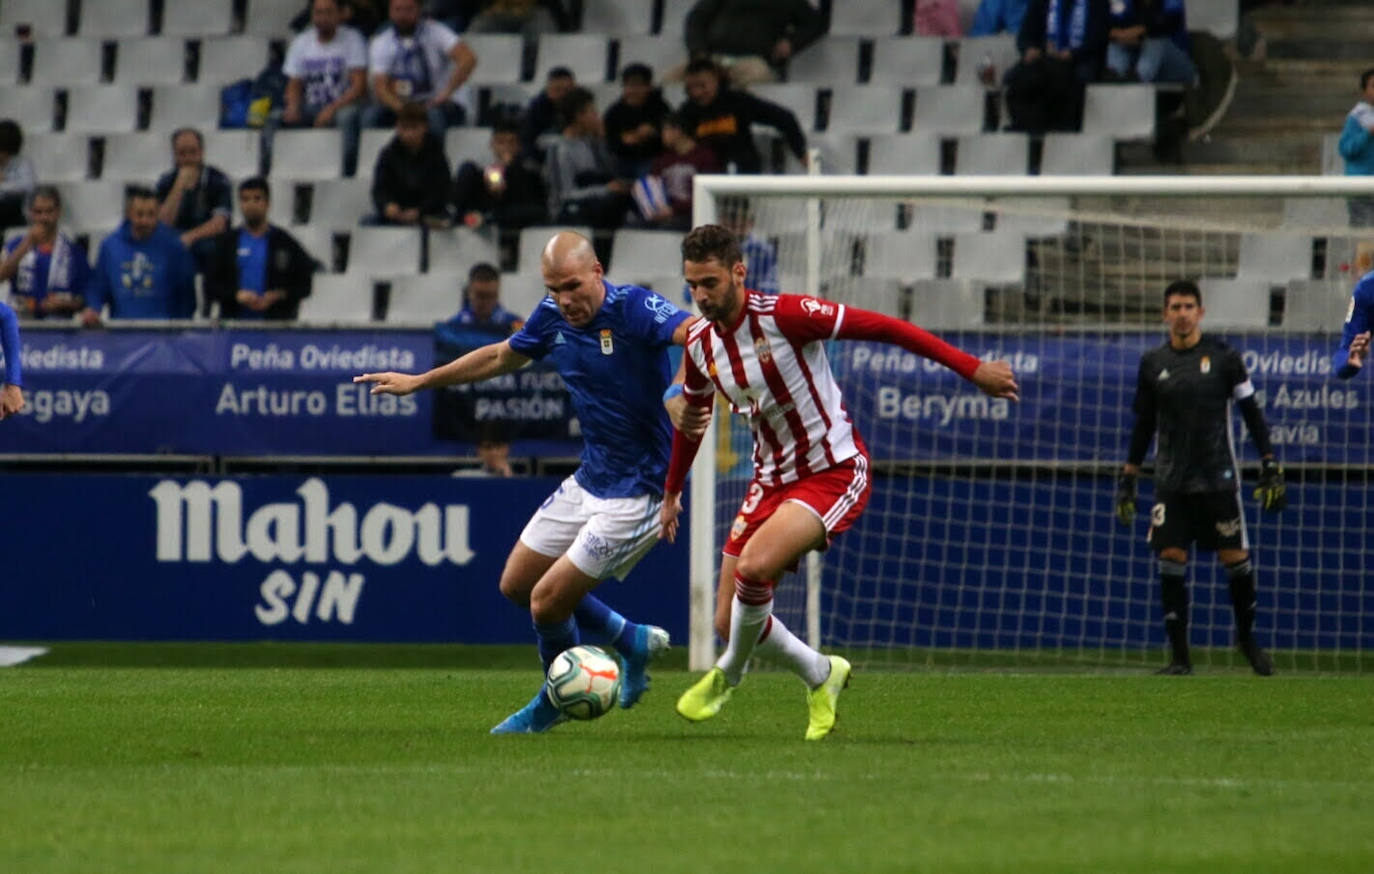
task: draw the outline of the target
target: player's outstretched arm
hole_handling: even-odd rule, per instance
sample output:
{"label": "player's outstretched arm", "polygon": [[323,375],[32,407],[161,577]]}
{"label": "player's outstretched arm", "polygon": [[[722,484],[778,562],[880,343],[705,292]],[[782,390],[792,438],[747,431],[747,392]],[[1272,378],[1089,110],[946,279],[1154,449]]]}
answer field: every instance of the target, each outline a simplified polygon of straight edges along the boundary
{"label": "player's outstretched arm", "polygon": [[523,367],[531,360],[512,349],[507,340],[478,348],[444,365],[418,375],[389,372],[363,374],[354,378],[354,383],[372,383],[370,394],[407,395],[419,390],[482,381]]}

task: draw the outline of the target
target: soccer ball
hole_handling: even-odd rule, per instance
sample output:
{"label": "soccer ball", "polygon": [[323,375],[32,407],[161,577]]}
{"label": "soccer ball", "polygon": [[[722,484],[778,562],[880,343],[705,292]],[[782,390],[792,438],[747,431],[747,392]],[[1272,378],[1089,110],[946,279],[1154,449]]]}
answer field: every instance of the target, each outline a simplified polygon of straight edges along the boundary
{"label": "soccer ball", "polygon": [[548,671],[547,679],[550,698],[561,713],[572,719],[588,720],[600,717],[613,708],[618,697],[621,685],[620,667],[617,660],[596,646],[582,645],[565,650],[554,659]]}

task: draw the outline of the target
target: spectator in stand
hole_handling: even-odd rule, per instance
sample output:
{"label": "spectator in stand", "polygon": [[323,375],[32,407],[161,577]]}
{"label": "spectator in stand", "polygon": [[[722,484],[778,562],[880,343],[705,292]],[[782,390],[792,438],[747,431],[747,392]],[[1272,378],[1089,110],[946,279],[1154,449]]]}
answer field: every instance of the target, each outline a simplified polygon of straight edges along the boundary
{"label": "spectator in stand", "polygon": [[263,177],[252,177],[239,185],[238,196],[243,225],[217,236],[213,269],[206,275],[206,296],[221,303],[221,318],[291,320],[296,318],[300,300],[309,296],[317,263],[288,232],[267,222],[271,188]]}
{"label": "spectator in stand", "polygon": [[693,179],[697,173],[719,173],[719,165],[713,152],[697,143],[684,129],[680,118],[673,113],[662,119],[662,139],[665,149],[653,162],[650,174],[636,182],[633,193],[641,214],[647,223],[658,228],[687,231],[692,225]]}
{"label": "spectator in stand", "polygon": [[545,88],[529,101],[522,115],[520,140],[527,156],[536,161],[542,163],[549,143],[559,136],[563,126],[558,113],[558,105],[577,84],[574,75],[570,69],[560,66],[552,68],[547,72]]}
{"label": "spectator in stand", "polygon": [[464,291],[464,302],[458,313],[440,325],[444,328],[455,333],[472,332],[502,338],[508,337],[520,329],[524,323],[523,317],[504,308],[500,302],[500,273],[492,264],[482,262],[476,264],[470,269]]}
{"label": "spectator in stand", "polygon": [[102,310],[107,307],[110,319],[188,319],[195,311],[195,268],[190,253],[175,230],[159,221],[158,199],[152,190],[136,187],[126,193],[126,220],[101,243],[85,296],[86,307],[80,315],[86,326],[99,325]]}
{"label": "spectator in stand", "polygon": [[37,176],[31,160],[21,153],[24,138],[19,125],[11,119],[2,119],[0,123],[0,228],[24,225],[24,203],[37,184]]}
{"label": "spectator in stand", "polygon": [[518,126],[513,121],[501,120],[494,126],[490,143],[491,160],[483,166],[474,161],[466,161],[458,169],[454,185],[454,202],[459,220],[473,229],[489,223],[503,229],[516,229],[547,222],[547,195],[542,177],[522,160]]}
{"label": "spectator in stand", "polygon": [[689,11],[685,26],[685,39],[689,57],[695,58],[709,56],[729,72],[731,80],[741,87],[756,83],[776,81],[792,56],[825,34],[827,27],[822,14],[806,0],[698,0]]}
{"label": "spectator in stand", "polygon": [[11,302],[22,315],[36,319],[67,316],[82,309],[90,271],[85,249],[59,230],[62,209],[59,191],[51,185],[39,185],[30,194],[28,208],[30,226],[24,236],[14,238],[4,246],[4,258],[0,262],[0,281],[11,282]]}
{"label": "spectator in stand", "polygon": [[[1346,118],[1338,146],[1338,150],[1345,163],[1345,175],[1374,175],[1374,67],[1363,72],[1360,78],[1361,98],[1350,111]],[[1350,225],[1354,227],[1365,227],[1374,226],[1374,198],[1363,196],[1347,198],[1347,203]]]}
{"label": "spectator in stand", "polygon": [[921,36],[939,36],[953,38],[963,37],[959,5],[955,0],[914,0],[913,15],[913,29],[915,34]]}
{"label": "spectator in stand", "polygon": [[751,132],[752,125],[761,124],[773,128],[783,135],[792,153],[805,165],[807,161],[805,138],[794,113],[782,106],[727,86],[717,65],[708,58],[700,58],[688,63],[686,81],[687,99],[678,112],[685,129],[700,143],[713,151],[722,167],[731,172],[754,174],[762,171],[762,161]]}
{"label": "spectator in stand", "polygon": [[775,295],[779,293],[778,258],[775,245],[754,233],[755,213],[747,197],[729,196],[721,198],[719,205],[720,223],[734,234],[740,242],[742,256],[746,267],[745,286],[762,293]]}
{"label": "spectator in stand", "polygon": [[528,40],[536,40],[538,36],[570,29],[569,17],[559,0],[486,0],[478,5],[480,9],[471,18],[467,26],[467,32],[521,34]]}
{"label": "spectator in stand", "polygon": [[1113,0],[1110,8],[1106,68],[1112,76],[1121,81],[1162,82],[1192,85],[1198,75],[1192,61],[1183,0]]}
{"label": "spectator in stand", "polygon": [[285,91],[285,108],[279,120],[274,116],[264,130],[264,150],[270,158],[272,139],[278,124],[288,127],[338,128],[342,132],[345,176],[353,176],[356,170],[360,133],[361,115],[366,94],[367,48],[362,36],[354,29],[341,23],[341,0],[314,0],[312,7],[312,27],[295,37],[286,52],[283,70],[288,79]]}
{"label": "spectator in stand", "polygon": [[204,163],[204,139],[200,132],[192,128],[181,128],[173,133],[171,139],[175,169],[163,174],[157,182],[155,191],[159,206],[157,220],[178,231],[183,245],[191,251],[198,273],[203,273],[213,252],[213,238],[228,229],[232,212],[232,183],[222,171]]}
{"label": "spectator in stand", "polygon": [[602,121],[596,110],[593,94],[585,88],[575,87],[558,106],[564,122],[562,135],[550,145],[545,168],[549,197],[549,214],[556,223],[589,225],[598,228],[615,228],[622,224],[632,204],[629,194],[631,182],[617,175],[617,164],[606,143]]}
{"label": "spectator in stand", "polygon": [[420,104],[409,103],[401,105],[396,123],[396,134],[377,157],[371,193],[377,212],[376,220],[383,224],[444,226],[448,221],[447,201],[451,182],[450,167],[440,138],[428,129],[428,113]]}
{"label": "spectator in stand", "polygon": [[438,22],[421,17],[420,0],[390,0],[389,13],[391,27],[380,30],[369,46],[369,70],[375,103],[369,106],[364,115],[364,124],[369,127],[385,127],[394,124],[401,107],[408,102],[420,103],[428,110],[430,129],[441,138],[449,125],[463,125],[474,117],[471,89],[464,85],[479,61],[472,50],[448,27]]}
{"label": "spectator in stand", "polygon": [[626,65],[621,74],[622,96],[605,111],[604,124],[608,146],[621,162],[621,173],[632,178],[644,175],[654,160],[663,150],[659,125],[670,110],[659,89],[652,85],[653,70],[640,62]]}
{"label": "spectator in stand", "polygon": [[1026,11],[1028,0],[981,0],[967,34],[971,37],[989,36],[1001,33],[1019,34]]}
{"label": "spectator in stand", "polygon": [[1085,85],[1099,78],[1107,41],[1107,0],[1030,0],[1017,41],[1022,59],[1005,74],[1006,97],[1011,119],[1011,129],[1036,134],[1051,130],[1077,131],[1081,125]]}

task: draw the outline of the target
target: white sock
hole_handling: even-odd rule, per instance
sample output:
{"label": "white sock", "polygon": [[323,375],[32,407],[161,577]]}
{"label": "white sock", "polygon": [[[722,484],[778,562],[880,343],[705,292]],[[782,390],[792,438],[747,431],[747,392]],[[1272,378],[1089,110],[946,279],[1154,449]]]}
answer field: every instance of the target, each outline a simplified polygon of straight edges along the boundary
{"label": "white sock", "polygon": [[744,604],[736,594],[732,604],[730,640],[715,665],[723,671],[728,682],[733,686],[739,683],[746,664],[755,648],[762,630],[771,614],[773,602],[771,598],[763,604]]}
{"label": "white sock", "polygon": [[829,659],[806,644],[797,637],[775,615],[771,617],[771,626],[766,624],[766,635],[756,646],[756,652],[777,660],[802,679],[808,688],[814,689],[823,683],[829,675],[830,669]]}

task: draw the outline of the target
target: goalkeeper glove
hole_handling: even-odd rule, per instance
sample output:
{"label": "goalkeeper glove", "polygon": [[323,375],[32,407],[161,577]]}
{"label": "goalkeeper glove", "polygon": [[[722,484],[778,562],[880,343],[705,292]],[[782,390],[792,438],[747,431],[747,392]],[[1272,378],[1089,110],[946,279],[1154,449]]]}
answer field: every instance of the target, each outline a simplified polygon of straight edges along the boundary
{"label": "goalkeeper glove", "polygon": [[1123,473],[1119,476],[1116,500],[1116,516],[1121,524],[1128,527],[1132,525],[1137,511],[1137,478],[1135,474]]}
{"label": "goalkeeper glove", "polygon": [[1282,510],[1287,506],[1286,489],[1281,465],[1274,459],[1264,459],[1262,463],[1258,486],[1254,491],[1254,496],[1260,503],[1262,510],[1269,512],[1276,512]]}

